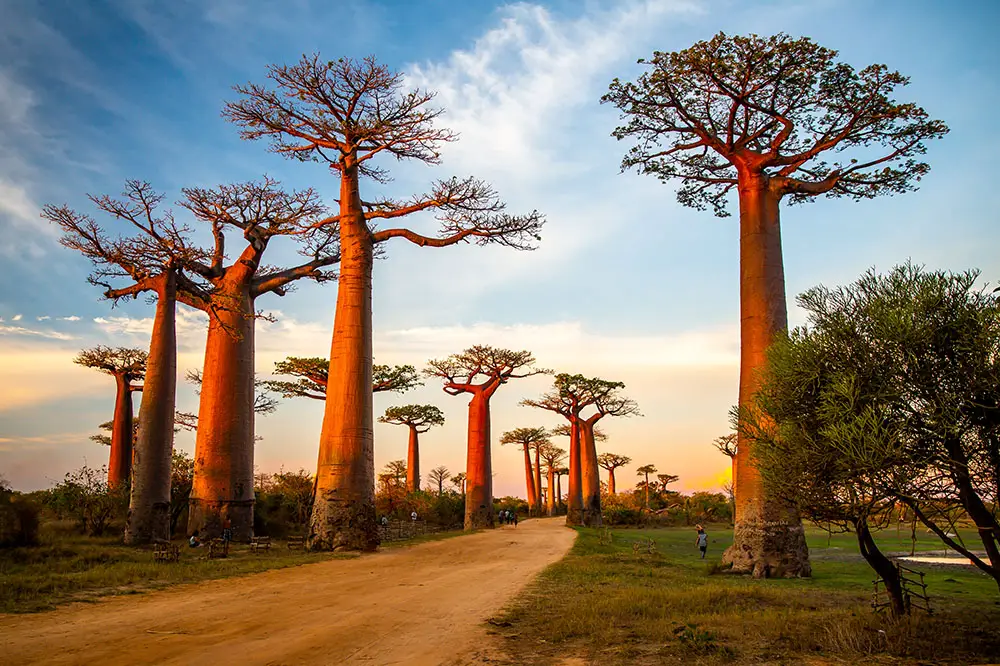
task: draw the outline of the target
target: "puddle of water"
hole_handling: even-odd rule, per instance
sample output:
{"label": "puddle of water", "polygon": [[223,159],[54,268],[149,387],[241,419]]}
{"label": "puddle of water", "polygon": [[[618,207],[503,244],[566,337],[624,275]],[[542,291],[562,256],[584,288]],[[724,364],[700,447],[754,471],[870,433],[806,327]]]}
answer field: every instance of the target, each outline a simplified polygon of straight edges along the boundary
{"label": "puddle of water", "polygon": [[954,565],[973,566],[971,560],[958,557],[934,556],[908,556],[896,558],[903,561],[922,563],[929,563]]}

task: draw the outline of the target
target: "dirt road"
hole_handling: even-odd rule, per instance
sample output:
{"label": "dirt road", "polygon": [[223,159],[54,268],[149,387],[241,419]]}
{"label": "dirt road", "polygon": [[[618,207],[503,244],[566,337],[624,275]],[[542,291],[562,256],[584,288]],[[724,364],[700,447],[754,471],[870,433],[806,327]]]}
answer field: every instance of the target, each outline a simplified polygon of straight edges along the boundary
{"label": "dirt road", "polygon": [[113,598],[96,604],[76,605],[41,614],[0,617],[0,663],[5,664],[289,664],[475,664],[489,647],[482,621],[501,608],[543,568],[562,557],[572,544],[574,533],[563,526],[564,518],[525,521],[516,528],[508,527],[347,560],[325,562],[242,577],[183,586],[139,596]]}

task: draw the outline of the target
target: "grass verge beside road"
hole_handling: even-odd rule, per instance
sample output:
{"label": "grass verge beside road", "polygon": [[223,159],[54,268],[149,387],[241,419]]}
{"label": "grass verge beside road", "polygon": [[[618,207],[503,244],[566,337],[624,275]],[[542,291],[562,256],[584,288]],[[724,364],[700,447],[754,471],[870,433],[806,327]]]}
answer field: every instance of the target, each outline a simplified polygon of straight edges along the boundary
{"label": "grass verge beside road", "polygon": [[[731,527],[710,525],[709,559],[700,560],[692,528],[613,530],[612,544],[601,543],[598,530],[582,529],[572,550],[563,560],[547,569],[516,603],[490,621],[492,630],[504,637],[510,663],[556,664],[570,654],[596,664],[862,663],[985,663],[997,660],[1000,655],[1000,598],[994,581],[971,568],[911,566],[925,572],[934,615],[928,617],[915,610],[911,618],[895,623],[870,612],[873,573],[858,554],[853,535],[829,535],[819,530],[808,531],[814,577],[807,580],[763,580],[714,572],[716,563],[731,540]],[[880,536],[886,551],[910,551],[910,541],[889,530]],[[633,543],[653,539],[656,552],[634,554]],[[940,542],[920,537],[916,550],[940,549]]]}

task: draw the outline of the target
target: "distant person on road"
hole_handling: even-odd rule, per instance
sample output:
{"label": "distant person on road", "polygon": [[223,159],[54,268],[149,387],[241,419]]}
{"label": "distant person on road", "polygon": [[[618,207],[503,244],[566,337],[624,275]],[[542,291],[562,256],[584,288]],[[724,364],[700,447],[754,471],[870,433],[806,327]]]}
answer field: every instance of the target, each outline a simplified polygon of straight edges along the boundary
{"label": "distant person on road", "polygon": [[705,559],[707,550],[708,540],[707,534],[701,525],[696,525],[697,532],[696,543],[701,553],[701,559]]}
{"label": "distant person on road", "polygon": [[516,527],[518,523],[518,515],[516,511],[512,511],[512,521],[514,526]]}

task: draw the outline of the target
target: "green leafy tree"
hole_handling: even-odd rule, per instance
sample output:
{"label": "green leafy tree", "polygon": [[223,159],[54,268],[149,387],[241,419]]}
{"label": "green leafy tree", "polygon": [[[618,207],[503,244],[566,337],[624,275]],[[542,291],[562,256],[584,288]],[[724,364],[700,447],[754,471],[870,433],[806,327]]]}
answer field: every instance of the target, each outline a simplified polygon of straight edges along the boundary
{"label": "green leafy tree", "polygon": [[[284,398],[305,397],[317,400],[325,400],[330,363],[328,359],[319,357],[290,357],[275,363],[274,374],[295,377],[295,381],[271,380],[264,382],[268,390],[281,394]],[[372,392],[404,392],[423,384],[415,367],[411,365],[390,366],[386,365],[373,365],[372,371],[373,377]]]}
{"label": "green leafy tree", "polygon": [[[639,60],[649,68],[634,82],[613,81],[602,101],[616,105],[625,122],[614,131],[614,137],[635,142],[622,161],[622,170],[634,168],[665,181],[681,181],[676,193],[680,204],[726,216],[729,193],[738,193],[740,219],[740,257],[741,363],[739,405],[750,404],[770,340],[787,330],[784,271],[780,237],[779,208],[783,200],[799,204],[821,195],[865,199],[911,191],[930,168],[922,159],[928,141],[942,137],[948,128],[913,103],[895,101],[893,94],[909,83],[906,77],[878,63],[859,70],[837,59],[837,53],[806,38],[795,39],[787,35],[741,37],[721,34],[677,52],[655,52],[650,60]],[[783,506],[768,499],[752,462],[752,449],[741,440],[736,454],[736,523],[733,546],[725,556],[737,570],[749,571],[764,563],[807,551],[800,521]],[[790,574],[809,575],[808,557],[788,568]]]}

